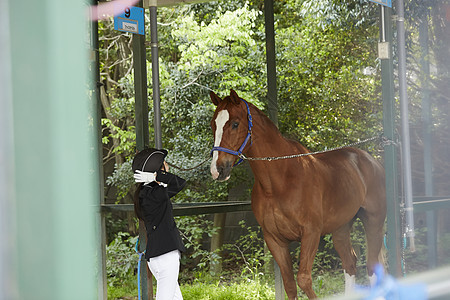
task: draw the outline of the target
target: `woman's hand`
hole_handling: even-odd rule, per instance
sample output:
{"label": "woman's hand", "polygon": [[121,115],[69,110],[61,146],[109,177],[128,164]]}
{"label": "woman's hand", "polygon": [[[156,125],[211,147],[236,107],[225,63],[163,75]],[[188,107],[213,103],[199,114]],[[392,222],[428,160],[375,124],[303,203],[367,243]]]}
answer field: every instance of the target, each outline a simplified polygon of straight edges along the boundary
{"label": "woman's hand", "polygon": [[139,170],[136,170],[134,174],[134,176],[135,182],[140,183],[148,184],[149,183],[155,181],[156,177],[156,172],[152,173],[148,172],[143,172]]}

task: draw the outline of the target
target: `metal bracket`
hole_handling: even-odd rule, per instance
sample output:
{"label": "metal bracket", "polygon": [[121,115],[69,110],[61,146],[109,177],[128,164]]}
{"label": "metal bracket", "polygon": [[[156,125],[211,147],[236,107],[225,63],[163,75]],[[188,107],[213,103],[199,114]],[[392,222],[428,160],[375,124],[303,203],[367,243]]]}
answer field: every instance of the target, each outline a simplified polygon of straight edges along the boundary
{"label": "metal bracket", "polygon": [[146,8],[153,7],[151,6],[156,7],[157,5],[157,0],[143,0],[143,7]]}
{"label": "metal bracket", "polygon": [[378,58],[381,59],[390,59],[390,53],[389,48],[390,50],[390,46],[389,42],[379,42],[378,45]]}

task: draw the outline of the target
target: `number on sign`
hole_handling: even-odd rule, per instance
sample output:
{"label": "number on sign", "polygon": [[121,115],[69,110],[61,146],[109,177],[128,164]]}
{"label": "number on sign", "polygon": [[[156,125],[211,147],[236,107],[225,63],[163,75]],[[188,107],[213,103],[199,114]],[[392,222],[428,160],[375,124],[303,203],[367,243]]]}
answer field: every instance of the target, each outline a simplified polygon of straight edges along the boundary
{"label": "number on sign", "polygon": [[126,18],[130,18],[131,12],[130,8],[128,7],[126,7],[125,10],[125,16]]}

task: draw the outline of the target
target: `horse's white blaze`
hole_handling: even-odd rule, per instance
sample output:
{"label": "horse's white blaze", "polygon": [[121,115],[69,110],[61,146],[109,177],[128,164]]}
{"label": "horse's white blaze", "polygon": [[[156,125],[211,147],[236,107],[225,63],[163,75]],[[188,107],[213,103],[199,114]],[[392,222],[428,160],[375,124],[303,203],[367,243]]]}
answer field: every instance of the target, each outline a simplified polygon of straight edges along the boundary
{"label": "horse's white blaze", "polygon": [[[214,147],[218,147],[220,146],[223,134],[223,129],[226,123],[229,119],[229,114],[227,110],[221,110],[217,115],[216,120],[215,118],[216,128],[214,146]],[[214,151],[213,153],[213,157],[211,165],[211,173],[213,178],[216,179],[218,178],[219,174],[218,170],[216,165],[218,157],[218,151]]]}
{"label": "horse's white blaze", "polygon": [[350,275],[344,271],[345,281],[345,294],[348,295],[348,294],[353,292],[355,287],[355,282],[356,276],[354,275]]}

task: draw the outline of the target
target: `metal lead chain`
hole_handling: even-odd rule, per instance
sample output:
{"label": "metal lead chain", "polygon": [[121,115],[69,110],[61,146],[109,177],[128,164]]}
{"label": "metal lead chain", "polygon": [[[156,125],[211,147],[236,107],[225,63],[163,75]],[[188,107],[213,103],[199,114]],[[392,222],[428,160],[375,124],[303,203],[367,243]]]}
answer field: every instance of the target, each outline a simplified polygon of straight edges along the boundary
{"label": "metal lead chain", "polygon": [[315,152],[296,154],[284,156],[274,157],[247,157],[243,154],[238,155],[242,159],[252,161],[271,161],[285,159],[290,159],[295,158],[312,155],[324,153],[338,150],[363,144],[372,141],[382,138],[384,138],[382,136],[378,135],[379,136],[372,137],[361,141],[348,144],[342,146]]}

